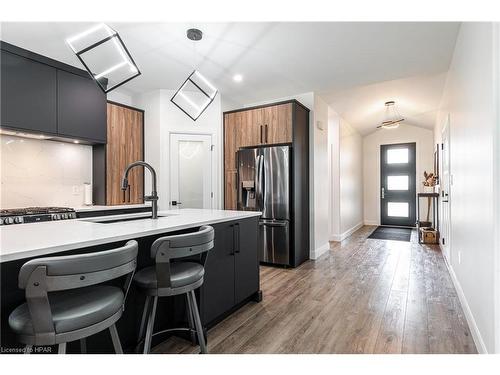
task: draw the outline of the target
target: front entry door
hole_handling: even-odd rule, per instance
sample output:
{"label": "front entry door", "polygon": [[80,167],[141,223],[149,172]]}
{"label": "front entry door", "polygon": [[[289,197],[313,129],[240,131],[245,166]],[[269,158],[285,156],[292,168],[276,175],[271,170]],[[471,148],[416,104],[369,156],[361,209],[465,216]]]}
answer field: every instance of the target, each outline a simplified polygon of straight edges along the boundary
{"label": "front entry door", "polygon": [[416,220],[416,143],[401,144],[381,145],[381,193],[380,197],[381,207],[381,225],[402,226],[407,226],[411,227],[415,226]]}

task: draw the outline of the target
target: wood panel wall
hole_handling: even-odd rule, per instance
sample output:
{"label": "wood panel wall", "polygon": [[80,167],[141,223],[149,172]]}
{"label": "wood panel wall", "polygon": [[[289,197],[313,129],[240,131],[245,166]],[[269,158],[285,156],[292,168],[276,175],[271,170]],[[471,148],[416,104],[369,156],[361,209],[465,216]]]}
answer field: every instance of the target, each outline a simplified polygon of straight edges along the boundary
{"label": "wood panel wall", "polygon": [[107,104],[107,127],[108,141],[106,147],[106,205],[138,204],[143,203],[144,189],[144,171],[142,167],[137,167],[131,170],[128,177],[130,187],[125,193],[121,189],[121,182],[125,168],[131,163],[139,160],[143,160],[144,150],[143,118],[144,113],[141,111],[111,103]]}

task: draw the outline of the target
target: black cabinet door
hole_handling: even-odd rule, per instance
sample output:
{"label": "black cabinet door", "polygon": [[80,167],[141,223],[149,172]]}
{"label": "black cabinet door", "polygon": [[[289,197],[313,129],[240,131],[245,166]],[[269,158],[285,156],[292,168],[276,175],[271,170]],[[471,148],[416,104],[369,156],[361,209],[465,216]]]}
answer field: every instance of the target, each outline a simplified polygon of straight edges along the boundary
{"label": "black cabinet door", "polygon": [[209,323],[229,310],[234,306],[235,284],[234,279],[235,275],[234,258],[234,241],[233,236],[234,222],[228,222],[213,225],[215,232],[214,248],[209,251],[205,269],[204,283],[201,288],[201,318],[204,324]]}
{"label": "black cabinet door", "polygon": [[8,127],[22,130],[55,134],[57,130],[56,101],[56,69],[51,67],[14,54],[1,50],[1,125]]}
{"label": "black cabinet door", "polygon": [[258,239],[256,234],[258,233],[258,218],[249,218],[237,222],[234,227],[235,243],[236,243],[235,254],[235,303],[237,304],[255,293],[259,290],[259,263],[257,245],[258,247]]}
{"label": "black cabinet door", "polygon": [[74,138],[81,138],[105,143],[107,126],[106,123],[106,96],[92,79],[80,76],[70,73],[64,71],[58,70],[58,109],[57,113],[58,123],[58,131],[59,135]]}

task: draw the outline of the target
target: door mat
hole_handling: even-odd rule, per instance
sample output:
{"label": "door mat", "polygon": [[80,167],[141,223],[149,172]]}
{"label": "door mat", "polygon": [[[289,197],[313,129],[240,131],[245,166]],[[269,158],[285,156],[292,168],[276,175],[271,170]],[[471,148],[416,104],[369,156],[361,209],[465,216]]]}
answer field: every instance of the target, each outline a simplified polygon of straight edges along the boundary
{"label": "door mat", "polygon": [[380,226],[375,229],[375,231],[367,238],[374,239],[389,240],[410,242],[412,229],[410,228],[390,227]]}

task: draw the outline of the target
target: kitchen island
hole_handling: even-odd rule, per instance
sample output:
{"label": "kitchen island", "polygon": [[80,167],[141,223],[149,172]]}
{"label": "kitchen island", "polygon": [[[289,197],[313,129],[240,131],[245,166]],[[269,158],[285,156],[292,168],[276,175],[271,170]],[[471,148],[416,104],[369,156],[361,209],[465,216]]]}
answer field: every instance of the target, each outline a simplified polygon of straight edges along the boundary
{"label": "kitchen island", "polygon": [[[201,225],[212,225],[215,230],[215,245],[207,259],[204,285],[197,291],[201,319],[206,330],[249,301],[261,299],[258,254],[258,212],[188,209],[160,211],[158,220],[152,220],[144,213],[69,220],[63,221],[25,224],[0,227],[1,295],[1,347],[19,347],[8,325],[8,317],[11,311],[25,300],[24,292],[17,287],[17,278],[20,267],[28,260],[45,256],[64,255],[100,251],[121,246],[128,240],[133,239],[139,241],[138,269],[151,265],[150,248],[155,239],[164,235],[183,233],[197,230]],[[145,297],[133,286],[127,299],[125,312],[117,325],[122,344],[126,351],[132,351],[135,345]],[[185,301],[182,295],[165,299],[158,306],[156,330],[187,325],[185,314]],[[112,343],[106,331],[88,338],[87,351],[97,353],[112,352]],[[68,351],[79,352],[78,342],[68,346]],[[153,345],[164,340],[164,336],[155,338]]]}

